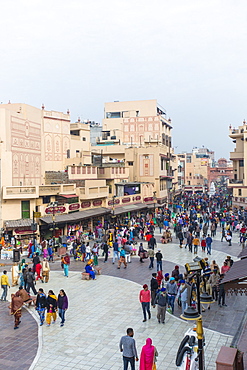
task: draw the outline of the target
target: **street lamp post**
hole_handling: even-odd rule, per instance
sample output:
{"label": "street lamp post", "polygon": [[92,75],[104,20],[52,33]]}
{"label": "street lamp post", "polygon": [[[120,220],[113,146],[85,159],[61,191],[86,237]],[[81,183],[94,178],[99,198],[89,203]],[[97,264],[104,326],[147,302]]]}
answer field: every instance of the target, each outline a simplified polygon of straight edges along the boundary
{"label": "street lamp post", "polygon": [[205,274],[202,274],[204,285],[203,283],[204,289],[204,293],[200,294],[200,285],[202,265],[199,263],[201,259],[197,257],[194,259],[194,263],[189,263],[185,265],[187,272],[192,272],[192,274],[188,277],[192,280],[195,276],[196,291],[197,295],[197,310],[191,306],[191,298],[192,290],[193,286],[191,286],[191,290],[188,295],[188,307],[180,317],[186,320],[196,320],[197,325],[196,329],[198,341],[198,360],[199,370],[205,370],[204,360],[203,339],[203,330],[201,310],[201,303],[211,304],[213,301],[212,297],[206,293],[205,285],[206,285],[204,277]]}
{"label": "street lamp post", "polygon": [[154,219],[155,217],[155,206],[157,198],[156,197],[156,191],[153,192],[154,208]]}
{"label": "street lamp post", "polygon": [[58,203],[56,200],[55,202],[51,202],[49,206],[50,207],[52,208],[52,232],[53,246],[55,249],[55,213],[56,215],[55,209],[58,205]]}

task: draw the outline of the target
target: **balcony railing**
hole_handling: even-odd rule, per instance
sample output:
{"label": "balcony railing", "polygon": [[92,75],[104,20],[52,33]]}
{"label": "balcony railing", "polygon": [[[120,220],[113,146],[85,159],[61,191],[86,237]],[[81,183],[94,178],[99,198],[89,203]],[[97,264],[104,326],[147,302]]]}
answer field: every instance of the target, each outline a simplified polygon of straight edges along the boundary
{"label": "balcony railing", "polygon": [[232,184],[243,184],[243,180],[235,179],[229,179],[229,183]]}

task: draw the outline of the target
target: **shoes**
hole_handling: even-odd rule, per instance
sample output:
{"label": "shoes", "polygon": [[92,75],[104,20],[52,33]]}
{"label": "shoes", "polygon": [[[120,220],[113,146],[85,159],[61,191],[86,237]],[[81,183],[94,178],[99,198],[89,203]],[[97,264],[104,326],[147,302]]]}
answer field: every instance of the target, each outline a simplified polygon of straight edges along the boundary
{"label": "shoes", "polygon": [[64,323],[62,323],[61,322],[60,327],[63,327],[64,325]]}
{"label": "shoes", "polygon": [[223,306],[227,307],[226,303],[225,305],[224,303]]}
{"label": "shoes", "polygon": [[15,328],[14,326],[14,330],[18,329],[19,327],[17,325]]}
{"label": "shoes", "polygon": [[120,267],[117,267],[117,269],[120,269]]}
{"label": "shoes", "polygon": [[160,320],[158,320],[158,323],[160,323]]}
{"label": "shoes", "polygon": [[208,306],[208,310],[210,310],[210,306]]}
{"label": "shoes", "polygon": [[111,263],[114,264],[114,262]]}
{"label": "shoes", "polygon": [[50,324],[46,324],[47,327],[50,327]]}
{"label": "shoes", "polygon": [[165,324],[165,322],[162,322],[162,324]]}
{"label": "shoes", "polygon": [[126,266],[123,268],[126,269],[128,267]]}
{"label": "shoes", "polygon": [[43,323],[40,323],[40,326],[43,326]]}
{"label": "shoes", "polygon": [[219,305],[219,307],[222,307],[222,305]]}
{"label": "shoes", "polygon": [[153,305],[153,309],[154,308],[157,306]]}
{"label": "shoes", "polygon": [[52,324],[55,324],[56,322],[57,321],[52,321]]}
{"label": "shoes", "polygon": [[149,319],[151,319],[151,313],[149,313]]}
{"label": "shoes", "polygon": [[144,319],[143,322],[146,322],[148,320]]}

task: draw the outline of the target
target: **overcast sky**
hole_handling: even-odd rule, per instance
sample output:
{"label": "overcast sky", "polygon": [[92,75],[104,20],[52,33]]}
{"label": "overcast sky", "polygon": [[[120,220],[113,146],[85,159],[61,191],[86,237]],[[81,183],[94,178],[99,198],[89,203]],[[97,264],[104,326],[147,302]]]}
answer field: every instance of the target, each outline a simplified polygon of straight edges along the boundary
{"label": "overcast sky", "polygon": [[0,102],[7,103],[9,99],[12,103],[22,102],[39,107],[44,103],[47,110],[65,111],[70,108],[72,121],[78,118],[101,121],[103,117],[104,102],[119,100],[131,100],[156,99],[166,110],[173,123],[173,142],[176,152],[189,151],[195,146],[203,145],[215,151],[217,159],[222,156],[228,157],[234,146],[228,136],[228,125],[238,126],[247,116],[246,96],[247,80],[246,67],[247,45],[247,0],[199,0],[178,0],[174,1],[162,0],[48,0],[10,0],[1,3],[0,20],[1,47],[0,68]]}

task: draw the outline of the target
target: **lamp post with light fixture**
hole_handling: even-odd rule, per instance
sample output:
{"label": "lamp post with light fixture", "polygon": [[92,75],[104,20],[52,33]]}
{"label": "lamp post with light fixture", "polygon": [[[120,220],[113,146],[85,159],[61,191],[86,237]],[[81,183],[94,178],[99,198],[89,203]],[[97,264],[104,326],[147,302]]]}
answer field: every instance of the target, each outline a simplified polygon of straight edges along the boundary
{"label": "lamp post with light fixture", "polygon": [[[205,370],[204,358],[203,341],[203,330],[201,310],[201,303],[210,304],[214,302],[212,298],[206,291],[205,285],[206,285],[205,281],[204,276],[209,273],[201,274],[203,268],[204,260],[196,256],[193,263],[188,263],[184,266],[189,274],[188,278],[192,282],[190,290],[188,296],[188,308],[184,310],[184,313],[180,317],[185,320],[195,320],[197,325],[196,329],[198,341],[198,360],[199,370]],[[195,280],[194,284],[196,285],[197,305],[197,309],[191,306],[191,297],[193,286],[193,280]],[[203,283],[204,291],[200,296],[200,285],[201,277],[203,278]]]}

